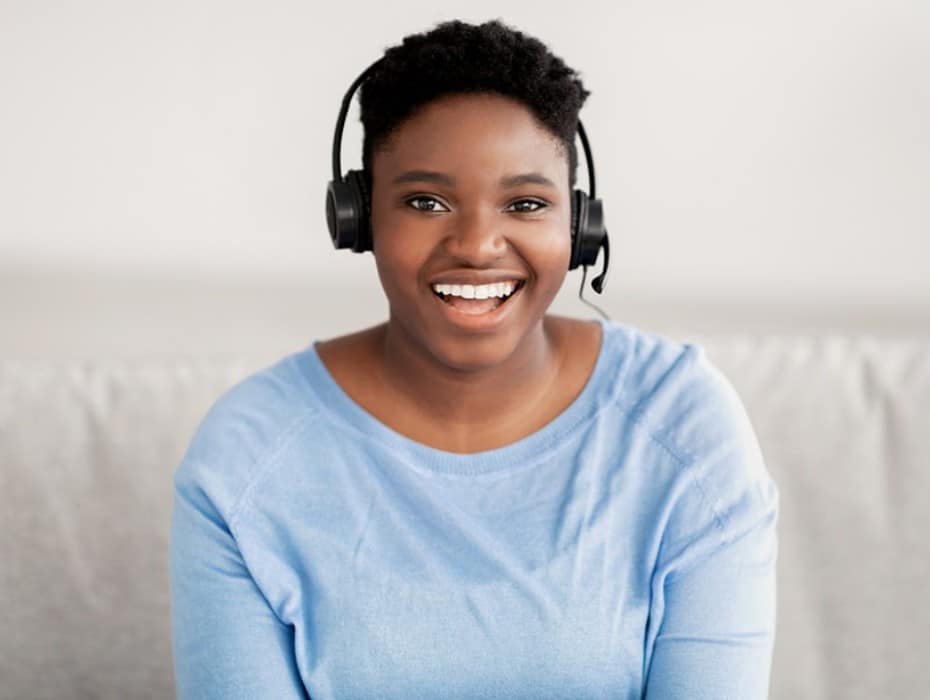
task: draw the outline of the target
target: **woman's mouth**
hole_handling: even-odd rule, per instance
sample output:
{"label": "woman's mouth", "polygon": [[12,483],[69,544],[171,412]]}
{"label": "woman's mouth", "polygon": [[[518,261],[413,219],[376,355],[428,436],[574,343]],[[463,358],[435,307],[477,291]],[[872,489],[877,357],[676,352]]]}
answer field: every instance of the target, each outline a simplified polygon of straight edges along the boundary
{"label": "woman's mouth", "polygon": [[523,288],[525,280],[513,280],[509,281],[485,285],[469,285],[435,284],[431,285],[434,295],[460,313],[476,316],[482,315],[493,311],[505,304]]}

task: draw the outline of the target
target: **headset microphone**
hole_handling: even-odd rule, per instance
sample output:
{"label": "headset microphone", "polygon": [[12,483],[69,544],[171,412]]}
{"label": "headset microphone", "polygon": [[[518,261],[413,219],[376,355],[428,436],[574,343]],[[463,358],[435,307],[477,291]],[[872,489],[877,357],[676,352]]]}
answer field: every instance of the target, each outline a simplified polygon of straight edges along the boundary
{"label": "headset microphone", "polygon": [[[383,59],[379,59],[362,72],[353,82],[344,96],[336,123],[332,156],[333,179],[328,184],[326,196],[326,219],[331,238],[335,249],[348,248],[357,253],[372,250],[370,218],[370,194],[368,190],[366,173],[362,170],[349,170],[343,178],[341,174],[341,146],[343,129],[353,94],[361,83],[377,68]],[[584,150],[588,174],[589,192],[574,188],[571,197],[571,250],[569,270],[595,264],[600,250],[604,248],[604,263],[601,273],[592,280],[592,288],[599,294],[603,293],[609,264],[609,245],[608,234],[604,224],[602,200],[597,199],[593,158],[585,130],[579,119],[577,128]]]}

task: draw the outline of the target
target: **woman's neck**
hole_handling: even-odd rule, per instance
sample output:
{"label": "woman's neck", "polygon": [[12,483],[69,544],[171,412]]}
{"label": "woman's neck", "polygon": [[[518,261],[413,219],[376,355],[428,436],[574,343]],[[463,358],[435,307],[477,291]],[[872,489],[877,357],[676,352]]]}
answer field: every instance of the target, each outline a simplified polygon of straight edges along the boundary
{"label": "woman's neck", "polygon": [[422,419],[442,430],[449,431],[449,440],[458,443],[468,442],[472,436],[501,431],[506,432],[540,410],[547,412],[546,401],[557,394],[556,387],[563,361],[561,337],[549,320],[543,319],[520,342],[509,356],[492,365],[467,369],[448,366],[403,330],[399,324],[387,322],[376,337],[376,351],[380,357],[381,373],[386,384],[402,399],[408,410],[419,413]]}

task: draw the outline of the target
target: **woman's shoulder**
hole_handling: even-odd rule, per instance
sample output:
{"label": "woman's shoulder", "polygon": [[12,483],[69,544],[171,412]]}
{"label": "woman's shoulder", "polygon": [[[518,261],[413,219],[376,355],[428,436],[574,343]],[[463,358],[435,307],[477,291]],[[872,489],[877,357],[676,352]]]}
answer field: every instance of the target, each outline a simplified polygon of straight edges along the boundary
{"label": "woman's shoulder", "polygon": [[694,486],[683,491],[692,502],[694,512],[711,510],[717,526],[729,528],[739,520],[768,514],[777,507],[777,489],[767,469],[762,451],[747,408],[733,383],[709,356],[702,344],[675,340],[656,332],[617,324],[609,332],[622,339],[624,367],[617,399],[627,419],[648,435],[649,440],[668,456],[682,484]]}
{"label": "woman's shoulder", "polygon": [[206,412],[196,427],[175,474],[175,482],[195,480],[200,488],[208,481],[223,484],[223,490],[240,491],[254,475],[286,448],[290,441],[317,422],[318,410],[301,367],[313,347],[309,347],[285,356],[269,365],[250,373],[220,394]]}
{"label": "woman's shoulder", "polygon": [[606,321],[601,323],[604,329],[604,361],[611,366],[608,375],[617,386],[616,400],[639,421],[651,425],[667,422],[670,413],[684,408],[681,402],[683,395],[701,391],[712,394],[725,389],[727,381],[709,359],[702,345],[681,340],[641,327],[613,321]]}
{"label": "woman's shoulder", "polygon": [[645,432],[682,462],[688,462],[698,451],[708,448],[712,439],[728,439],[735,433],[745,434],[748,426],[744,408],[734,387],[720,369],[711,361],[702,345],[674,338],[642,327],[608,320],[595,322],[554,317],[553,321],[569,346],[568,355],[584,359],[586,365],[596,355],[597,363],[591,376],[597,378],[597,385],[591,388],[596,395],[596,405],[612,405],[641,431]]}

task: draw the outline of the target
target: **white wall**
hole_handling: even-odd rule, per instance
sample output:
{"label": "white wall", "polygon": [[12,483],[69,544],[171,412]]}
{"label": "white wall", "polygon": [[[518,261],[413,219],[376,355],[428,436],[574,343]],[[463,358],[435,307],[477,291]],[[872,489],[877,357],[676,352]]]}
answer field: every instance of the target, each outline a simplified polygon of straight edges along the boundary
{"label": "white wall", "polygon": [[[613,251],[610,286],[602,303],[615,310],[637,298],[665,306],[732,301],[750,317],[753,306],[854,314],[867,307],[875,320],[895,311],[930,329],[930,3],[923,0],[734,2],[661,1],[541,3],[476,0],[439,4],[413,0],[366,4],[242,0],[33,2],[2,0],[0,18],[0,273],[10,278],[81,280],[82,275],[168,280],[177,276],[233,284],[325,286],[361,276],[375,280],[372,258],[332,250],[322,211],[337,104],[351,80],[388,46],[443,19],[502,19],[540,38],[580,72],[592,95],[581,114],[593,144]],[[361,131],[353,109],[346,136],[345,167],[358,167]],[[571,276],[562,296],[576,296],[579,277]]]}

